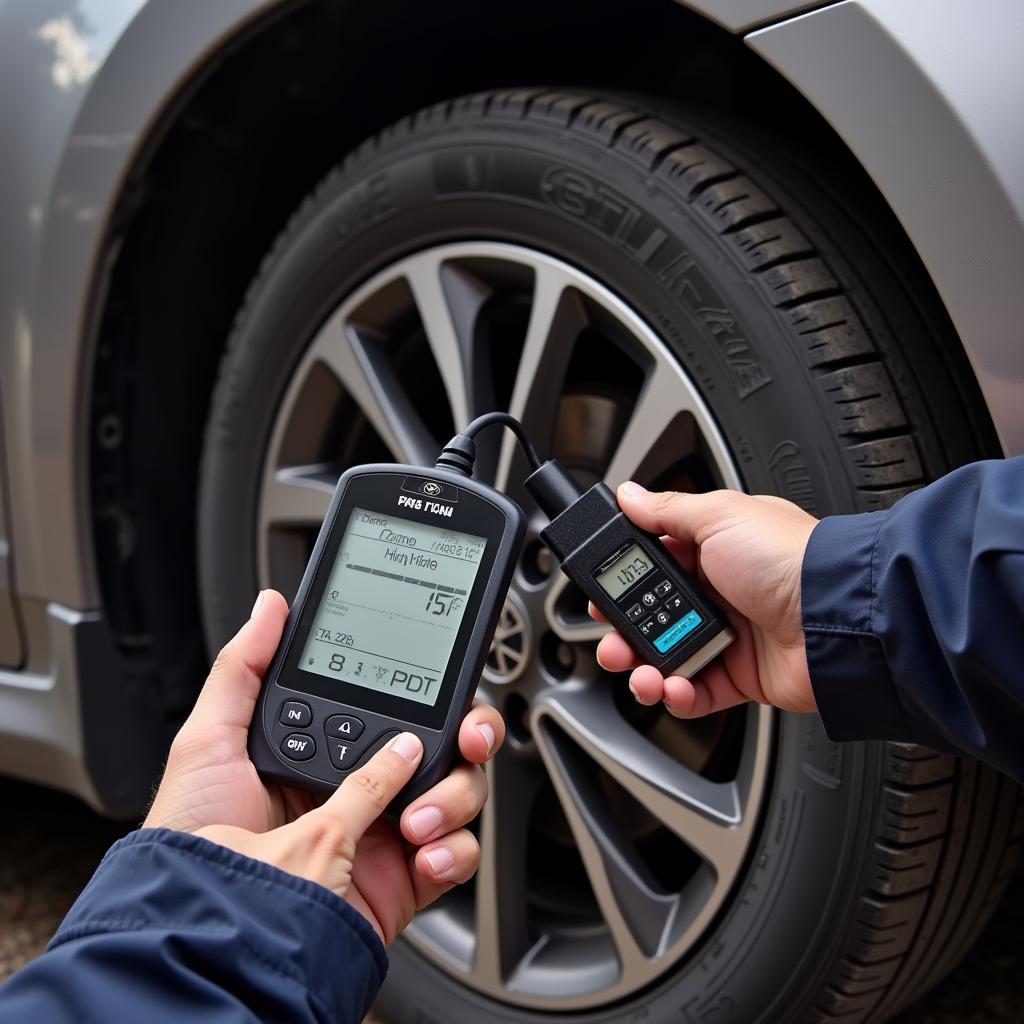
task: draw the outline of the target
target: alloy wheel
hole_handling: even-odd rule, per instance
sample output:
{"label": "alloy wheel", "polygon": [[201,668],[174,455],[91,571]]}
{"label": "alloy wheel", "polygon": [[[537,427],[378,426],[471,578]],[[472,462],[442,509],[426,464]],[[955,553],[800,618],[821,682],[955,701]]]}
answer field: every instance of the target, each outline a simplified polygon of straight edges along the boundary
{"label": "alloy wheel", "polygon": [[[521,488],[527,469],[511,437],[495,433],[482,439],[477,471],[521,503],[534,516],[481,683],[480,698],[500,707],[509,726],[509,741],[487,769],[492,794],[478,824],[482,861],[477,878],[420,915],[405,935],[416,949],[457,980],[502,1002],[550,1010],[590,1008],[637,992],[683,960],[725,908],[747,859],[766,788],[773,733],[772,713],[751,706],[692,723],[634,703],[622,679],[603,672],[593,651],[602,632],[538,538],[544,522]],[[635,478],[649,485],[693,489],[742,486],[736,467],[705,403],[662,340],[620,298],[583,271],[535,250],[499,243],[465,242],[419,251],[376,273],[330,314],[299,360],[274,421],[261,485],[257,557],[261,582],[293,594],[339,474],[350,464],[374,460],[432,465],[442,442],[475,415],[503,407],[519,417],[542,451],[558,455],[584,484]]]}

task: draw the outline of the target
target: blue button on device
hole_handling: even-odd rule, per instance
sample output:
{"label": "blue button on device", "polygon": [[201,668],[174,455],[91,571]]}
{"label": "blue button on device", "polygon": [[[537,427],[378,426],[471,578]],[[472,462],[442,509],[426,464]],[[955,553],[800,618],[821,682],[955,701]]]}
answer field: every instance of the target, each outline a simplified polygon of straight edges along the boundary
{"label": "blue button on device", "polygon": [[654,640],[654,645],[659,652],[663,654],[694,630],[702,621],[701,617],[695,610],[691,610],[685,616]]}

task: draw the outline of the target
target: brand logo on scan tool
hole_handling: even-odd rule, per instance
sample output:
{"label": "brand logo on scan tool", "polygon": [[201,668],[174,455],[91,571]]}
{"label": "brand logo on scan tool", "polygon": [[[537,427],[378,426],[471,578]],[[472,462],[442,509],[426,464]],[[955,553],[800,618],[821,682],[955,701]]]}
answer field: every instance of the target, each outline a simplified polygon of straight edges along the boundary
{"label": "brand logo on scan tool", "polygon": [[424,481],[420,489],[423,494],[433,497],[436,497],[442,493],[442,486],[434,481]]}

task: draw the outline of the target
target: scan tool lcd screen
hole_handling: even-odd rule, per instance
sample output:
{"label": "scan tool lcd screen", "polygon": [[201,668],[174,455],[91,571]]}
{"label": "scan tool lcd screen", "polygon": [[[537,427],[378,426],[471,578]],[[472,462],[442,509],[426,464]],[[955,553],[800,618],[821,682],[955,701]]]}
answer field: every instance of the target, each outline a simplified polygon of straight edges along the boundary
{"label": "scan tool lcd screen", "polygon": [[355,508],[351,515],[298,665],[302,670],[432,706],[436,701],[486,544],[485,538],[453,530],[414,522],[391,515]]}
{"label": "scan tool lcd screen", "polygon": [[606,569],[596,577],[597,581],[614,601],[652,568],[650,561],[638,545],[632,545]]}

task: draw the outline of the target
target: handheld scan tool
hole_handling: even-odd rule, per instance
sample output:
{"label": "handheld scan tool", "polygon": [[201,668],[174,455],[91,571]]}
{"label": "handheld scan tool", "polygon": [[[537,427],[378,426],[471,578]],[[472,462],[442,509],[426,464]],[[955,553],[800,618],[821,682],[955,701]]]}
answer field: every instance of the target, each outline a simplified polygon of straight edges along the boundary
{"label": "handheld scan tool", "polygon": [[540,536],[561,564],[562,571],[585,592],[590,600],[626,639],[640,658],[666,674],[673,672],[686,676],[693,675],[728,646],[736,638],[722,613],[703,593],[693,576],[684,569],[655,535],[639,529],[621,511],[612,491],[601,482],[584,492],[556,460],[548,460],[526,480],[526,488],[551,520]]}

